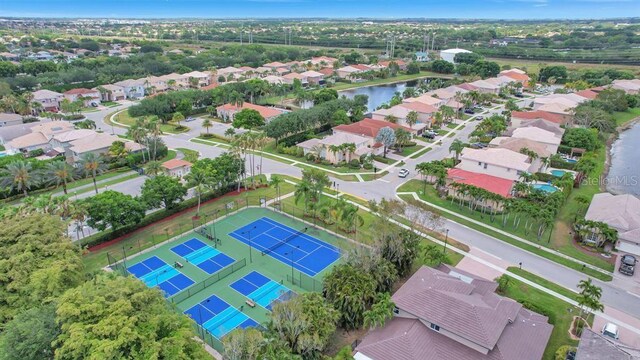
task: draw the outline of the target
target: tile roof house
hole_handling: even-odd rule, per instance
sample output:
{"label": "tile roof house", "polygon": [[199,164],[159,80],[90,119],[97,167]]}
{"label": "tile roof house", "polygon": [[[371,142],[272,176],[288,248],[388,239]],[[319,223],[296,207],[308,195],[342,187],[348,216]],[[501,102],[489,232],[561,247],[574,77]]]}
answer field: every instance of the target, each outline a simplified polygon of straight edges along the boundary
{"label": "tile roof house", "polygon": [[181,178],[186,175],[190,173],[191,168],[193,164],[185,160],[181,159],[172,159],[162,163],[162,167],[165,173],[169,176]]}
{"label": "tile roof house", "polygon": [[108,153],[110,146],[116,141],[123,141],[127,150],[131,152],[136,152],[141,151],[144,147],[141,145],[132,141],[124,141],[120,138],[110,134],[93,132],[95,133],[70,141],[65,149],[65,154],[68,162],[73,163],[79,161],[84,154],[93,153],[102,155]]}
{"label": "tile roof house", "polygon": [[289,68],[289,66],[286,66],[288,65],[281,62],[277,62],[277,61],[275,62],[271,62],[263,65],[263,67],[272,68],[270,69],[285,68]]}
{"label": "tile roof house", "polygon": [[142,99],[145,95],[145,78],[141,79],[129,79],[120,81],[113,84],[122,87],[127,98],[132,99]]}
{"label": "tile roof house", "polygon": [[126,95],[123,87],[110,84],[106,84],[108,85],[104,85],[94,88],[100,92],[100,88],[105,89],[101,94],[101,101],[118,101],[126,99]]}
{"label": "tile roof house", "polygon": [[60,104],[64,97],[63,94],[56,92],[48,90],[38,90],[32,93],[33,96],[32,103],[35,102],[40,103],[45,111],[51,111],[56,112],[59,110]]}
{"label": "tile roof house", "polygon": [[5,143],[7,152],[11,154],[15,154],[20,153],[27,154],[31,151],[41,149],[45,152],[53,148],[50,141],[55,135],[73,130],[74,128],[73,124],[63,121],[54,121],[50,122],[43,122],[29,128],[29,132],[21,136],[16,137]]}
{"label": "tile roof house", "polygon": [[524,147],[536,153],[539,158],[546,157],[550,157],[552,154],[547,148],[544,144],[528,139],[524,138],[504,137],[496,137],[489,142],[489,147],[498,148],[502,148],[514,151],[519,153]]}
{"label": "tile roof house", "polygon": [[561,125],[565,124],[565,119],[561,115],[549,112],[537,110],[535,111],[529,111],[525,112],[519,111],[513,111],[511,114],[511,125],[514,127],[520,127],[520,124],[525,120],[541,119],[552,123]]}
{"label": "tile roof house", "polygon": [[512,126],[505,132],[505,136],[511,136],[516,128],[536,127],[553,133],[558,137],[562,137],[565,131],[566,130],[559,125],[542,119],[532,119],[530,120],[524,120],[520,123],[518,127]]}
{"label": "tile roof house", "polygon": [[293,84],[296,79],[300,81],[303,86],[306,86],[308,83],[307,78],[303,75],[298,73],[292,72],[282,76],[282,78],[286,84]]}
{"label": "tile roof house", "polygon": [[94,104],[99,104],[101,100],[101,95],[99,91],[95,89],[78,88],[72,89],[67,91],[63,93],[64,97],[70,101],[73,102],[83,97],[84,107],[90,106]]}
{"label": "tile roof house", "polygon": [[245,109],[252,109],[258,111],[265,120],[266,124],[267,123],[276,117],[282,114],[285,111],[272,107],[267,107],[244,102],[241,107],[228,103],[217,107],[216,109],[218,117],[224,120],[229,122],[233,121],[235,114],[239,111]]}
{"label": "tile roof house", "polygon": [[[488,191],[506,198],[511,197],[513,188],[515,181],[501,178],[485,174],[472,172],[456,168],[452,168],[447,170],[447,176],[446,180],[448,185],[451,183],[459,183],[474,186]],[[449,196],[459,197],[454,188],[448,186]],[[494,206],[487,202],[486,206]]]}
{"label": "tile roof house", "polygon": [[[418,135],[426,128],[431,127],[432,121],[431,117],[434,111],[430,113],[419,112],[415,110],[402,105],[398,105],[387,109],[381,109],[373,111],[371,118],[375,120],[379,120],[386,121],[387,116],[394,116],[397,120],[397,124],[405,126],[415,130]],[[411,111],[415,111],[418,115],[418,122],[411,127],[407,122],[407,117]],[[412,108],[417,108],[421,106],[424,108],[436,109],[431,106],[420,103],[409,103],[405,105],[415,104],[419,104],[419,106],[413,105]]]}
{"label": "tile roof house", "polygon": [[587,220],[603,222],[607,224],[618,231],[618,239],[616,247],[619,251],[627,252],[640,255],[640,199],[630,194],[617,195],[613,195],[609,193],[599,193],[594,196],[585,216]]}
{"label": "tile roof house", "polygon": [[528,127],[523,127],[514,129],[510,137],[517,138],[521,138],[531,140],[539,143],[544,145],[548,151],[553,154],[557,153],[557,151],[562,139],[562,136],[558,136],[552,132],[537,127]]}
{"label": "tile roof house", "polygon": [[18,114],[6,113],[0,113],[0,127],[4,127],[16,125],[19,125],[23,123],[23,118],[22,116]]}
{"label": "tile roof house", "polygon": [[468,84],[472,85],[478,91],[484,93],[498,94],[501,86],[497,84],[495,84],[486,80],[477,80]]}
{"label": "tile roof house", "polygon": [[199,88],[207,86],[211,84],[211,75],[207,73],[198,71],[193,71],[188,73],[182,74],[182,76],[186,77],[189,82],[191,78],[197,79]]}
{"label": "tile roof house", "polygon": [[527,73],[522,73],[519,71],[513,71],[518,69],[513,69],[515,70],[503,71],[498,75],[507,77],[511,78],[513,82],[514,81],[521,83],[524,87],[528,86],[528,82],[530,81],[530,77],[525,74]]}
{"label": "tile roof house", "polygon": [[589,89],[584,89],[586,90],[582,90],[575,93],[576,94],[580,96],[588,99],[591,100],[595,99],[599,93]]}
{"label": "tile roof house", "polygon": [[313,84],[324,84],[324,82],[325,74],[321,73],[321,72],[310,70],[309,70],[299,74],[304,77],[308,83]]}
{"label": "tile roof house", "polygon": [[336,69],[337,77],[345,79],[352,78],[355,74],[365,72],[370,70],[370,69],[362,66],[356,65],[347,65],[349,66],[342,67],[338,69]]}
{"label": "tile roof house", "polygon": [[611,87],[615,89],[619,89],[625,91],[625,93],[633,95],[638,94],[640,93],[640,79],[635,79],[631,80],[614,80],[611,86]]}
{"label": "tile roof house", "polygon": [[593,331],[591,329],[585,328],[582,333],[575,357],[575,360],[640,360],[640,349],[630,347]]}
{"label": "tile roof house", "polygon": [[403,100],[403,103],[418,102],[424,103],[425,104],[430,105],[436,108],[439,108],[440,106],[445,104],[445,100],[433,97],[432,95],[428,94],[424,94],[420,96],[412,98],[407,98]]}
{"label": "tile roof house", "polygon": [[385,360],[389,359],[420,360],[462,359],[467,360],[541,360],[553,328],[546,317],[525,309],[518,302],[495,294],[496,283],[457,269],[445,266],[438,270],[423,266],[391,297],[397,308],[396,315],[381,328],[371,331],[356,348],[354,358],[358,360]]}
{"label": "tile roof house", "polygon": [[533,173],[537,172],[539,168],[534,167],[528,156],[511,150],[499,148],[493,148],[477,149],[465,148],[462,152],[459,164],[455,167],[463,170],[490,175],[511,180],[518,180],[523,172]]}
{"label": "tile roof house", "polygon": [[381,128],[389,127],[394,130],[401,128],[409,132],[415,133],[415,129],[411,129],[407,127],[398,124],[394,124],[386,121],[375,120],[368,118],[362,120],[354,123],[348,124],[339,125],[333,128],[333,133],[335,134],[343,132],[344,133],[349,133],[373,139],[375,138]]}
{"label": "tile roof house", "polygon": [[[380,148],[373,148],[374,141],[370,138],[344,132],[340,132],[325,137],[321,139],[314,138],[297,144],[297,146],[303,149],[305,155],[312,153],[320,158],[328,161],[334,164],[344,161],[348,162],[362,155],[371,153],[378,154]],[[343,151],[334,153],[330,149],[331,146],[337,146],[353,143],[356,148],[354,153]]]}

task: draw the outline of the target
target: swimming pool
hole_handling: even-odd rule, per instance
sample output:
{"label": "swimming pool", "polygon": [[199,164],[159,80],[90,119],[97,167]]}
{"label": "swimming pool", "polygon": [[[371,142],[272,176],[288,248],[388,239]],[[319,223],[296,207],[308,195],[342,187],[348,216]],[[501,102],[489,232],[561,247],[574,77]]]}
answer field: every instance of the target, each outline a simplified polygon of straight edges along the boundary
{"label": "swimming pool", "polygon": [[573,159],[565,159],[566,162],[571,163],[577,163],[577,160]]}
{"label": "swimming pool", "polygon": [[551,169],[550,174],[556,177],[561,177],[566,174],[571,174],[570,172],[562,170],[552,170]]}
{"label": "swimming pool", "polygon": [[7,156],[7,155],[6,151],[0,151],[0,157],[2,157]]}
{"label": "swimming pool", "polygon": [[558,188],[552,185],[546,184],[535,184],[531,186],[535,189],[538,189],[546,192],[551,193],[555,192],[559,190]]}

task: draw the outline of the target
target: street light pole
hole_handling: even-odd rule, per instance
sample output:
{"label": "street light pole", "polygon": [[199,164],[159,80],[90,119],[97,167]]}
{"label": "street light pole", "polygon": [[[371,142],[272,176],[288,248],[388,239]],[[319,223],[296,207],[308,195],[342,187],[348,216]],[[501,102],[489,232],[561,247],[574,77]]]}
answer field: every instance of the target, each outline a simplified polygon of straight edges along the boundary
{"label": "street light pole", "polygon": [[248,233],[248,238],[249,242],[248,247],[249,245],[250,261],[252,264],[252,244],[251,231],[257,228],[254,226],[241,234],[245,235],[244,234],[245,232]]}
{"label": "street light pole", "polygon": [[443,253],[446,253],[447,242],[448,238],[449,229],[446,229],[445,239],[444,244],[444,249]]}

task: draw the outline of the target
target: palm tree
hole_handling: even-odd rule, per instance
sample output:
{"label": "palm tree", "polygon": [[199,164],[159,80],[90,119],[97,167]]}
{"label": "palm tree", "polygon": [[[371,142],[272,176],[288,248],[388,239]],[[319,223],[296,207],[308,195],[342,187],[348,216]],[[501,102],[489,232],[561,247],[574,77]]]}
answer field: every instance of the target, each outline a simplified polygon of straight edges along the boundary
{"label": "palm tree", "polygon": [[212,125],[211,119],[205,118],[202,123],[202,126],[206,129],[206,133],[209,134],[209,129]]}
{"label": "palm tree", "polygon": [[272,175],[270,180],[269,185],[275,188],[276,190],[277,201],[279,202],[280,200],[280,186],[284,181],[281,177],[277,175]]}
{"label": "palm tree", "polygon": [[399,119],[395,115],[389,114],[384,117],[384,120],[389,122],[395,124],[397,123]]}
{"label": "palm tree", "polygon": [[418,121],[418,118],[419,114],[415,111],[412,110],[407,114],[406,119],[407,124],[412,128]]}
{"label": "palm tree", "polygon": [[162,164],[160,161],[154,160],[148,162],[145,168],[145,172],[151,176],[154,177],[158,175],[158,174],[162,172]]}
{"label": "palm tree", "polygon": [[104,171],[105,165],[103,157],[94,153],[90,152],[83,155],[80,161],[81,167],[86,176],[91,176],[93,180],[94,188],[97,195],[98,191],[96,180],[96,176]]}
{"label": "palm tree", "polygon": [[194,191],[198,198],[198,203],[196,215],[200,213],[201,202],[201,198],[202,194],[206,191],[207,185],[207,177],[201,172],[194,172],[189,174],[187,178],[189,186],[194,187]]}
{"label": "palm tree", "polygon": [[173,114],[172,121],[177,122],[177,126],[175,127],[181,127],[181,123],[179,123],[185,119],[185,116],[180,112],[176,112]]}
{"label": "palm tree", "polygon": [[65,195],[68,194],[67,187],[68,182],[73,181],[75,176],[74,168],[70,165],[64,161],[57,161],[47,164],[45,172],[46,176],[50,181],[50,182],[56,186],[62,185],[63,189]]}
{"label": "palm tree", "polygon": [[459,158],[459,156],[465,147],[464,143],[460,140],[459,139],[455,139],[451,144],[449,147],[449,153],[453,152],[455,153],[455,157],[456,163],[458,162]]}
{"label": "palm tree", "polygon": [[582,280],[578,283],[577,288],[581,290],[578,296],[578,304],[580,305],[581,313],[581,317],[584,317],[583,314],[586,309],[590,309],[592,311],[601,311],[604,309],[603,305],[599,301],[602,295],[602,289],[594,284],[593,283],[591,277],[586,280]]}
{"label": "palm tree", "polygon": [[24,196],[28,196],[27,190],[31,188],[36,183],[36,179],[32,171],[32,167],[31,163],[20,161],[16,161],[7,165],[4,171],[2,171],[2,179],[0,183],[4,186],[9,187],[13,190],[23,192]]}

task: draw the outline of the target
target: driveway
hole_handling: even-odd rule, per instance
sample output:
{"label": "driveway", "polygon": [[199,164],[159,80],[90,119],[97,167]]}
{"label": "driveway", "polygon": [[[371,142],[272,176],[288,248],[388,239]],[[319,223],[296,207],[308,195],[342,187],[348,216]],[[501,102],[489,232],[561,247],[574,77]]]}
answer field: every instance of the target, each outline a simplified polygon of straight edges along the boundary
{"label": "driveway", "polygon": [[[625,275],[619,272],[622,256],[627,254],[623,252],[619,252],[616,258],[616,262],[615,266],[614,277],[612,283],[640,297],[640,270],[638,267],[640,264],[636,265],[636,269],[634,275],[631,276]],[[638,260],[638,255],[630,254],[637,258]]]}

